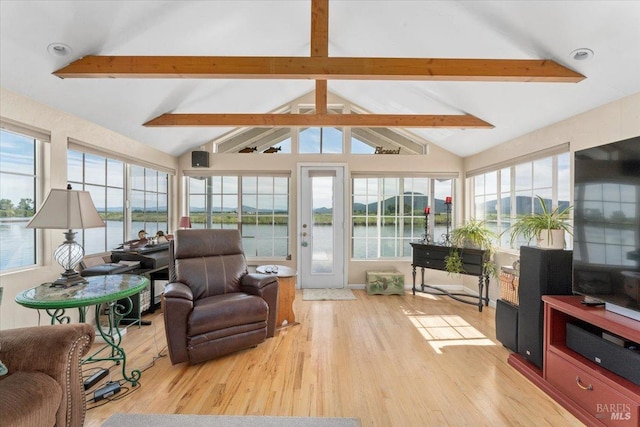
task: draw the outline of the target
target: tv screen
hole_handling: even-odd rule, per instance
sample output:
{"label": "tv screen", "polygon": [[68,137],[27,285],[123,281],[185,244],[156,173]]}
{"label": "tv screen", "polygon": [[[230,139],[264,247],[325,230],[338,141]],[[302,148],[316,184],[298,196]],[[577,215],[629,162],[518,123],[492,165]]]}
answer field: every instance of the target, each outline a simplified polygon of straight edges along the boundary
{"label": "tv screen", "polygon": [[573,279],[573,293],[585,295],[613,306],[617,312],[636,318],[640,318],[640,136],[575,152],[574,172],[575,178],[574,194]]}

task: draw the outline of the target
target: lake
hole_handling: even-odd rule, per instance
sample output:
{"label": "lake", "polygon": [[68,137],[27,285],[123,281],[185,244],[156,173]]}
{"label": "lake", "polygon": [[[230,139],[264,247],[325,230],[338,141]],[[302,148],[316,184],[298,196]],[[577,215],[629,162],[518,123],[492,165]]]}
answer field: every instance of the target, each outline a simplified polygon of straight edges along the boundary
{"label": "lake", "polygon": [[[35,240],[33,230],[23,228],[29,219],[23,220],[0,220],[0,270],[10,269],[35,263],[32,256]],[[269,257],[273,255],[284,258],[294,250],[288,247],[288,225],[244,225],[244,234],[256,236],[256,238],[243,238],[243,246],[248,257]],[[376,227],[354,226],[353,252],[356,259],[375,259],[379,250]],[[383,226],[380,230],[381,257],[395,257],[398,250],[395,235],[395,226]],[[105,230],[101,228],[85,230],[85,242],[84,246],[86,254],[104,252]],[[122,242],[123,226],[122,221],[108,221],[107,248],[115,248]],[[313,231],[316,239],[322,239],[314,243],[330,256],[330,245],[328,241],[331,225],[315,225]],[[420,235],[412,236],[409,229],[405,229],[402,243],[405,257],[410,257],[411,253],[409,242],[419,240],[423,230],[419,230]],[[436,242],[441,240],[446,227],[436,227],[434,234]],[[144,227],[142,222],[134,222],[131,229],[136,232]],[[235,224],[229,224],[227,228],[235,228]],[[56,230],[62,234],[64,230]],[[199,226],[195,223],[194,228]]]}

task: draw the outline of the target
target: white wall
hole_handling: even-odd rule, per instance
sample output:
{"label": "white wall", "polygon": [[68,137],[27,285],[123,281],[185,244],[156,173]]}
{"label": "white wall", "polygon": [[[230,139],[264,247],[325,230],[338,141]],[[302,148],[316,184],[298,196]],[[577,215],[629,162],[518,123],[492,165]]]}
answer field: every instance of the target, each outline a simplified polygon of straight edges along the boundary
{"label": "white wall", "polygon": [[[512,158],[521,156],[568,142],[572,153],[579,150],[608,143],[626,139],[640,135],[640,92],[586,112],[522,136],[485,151],[476,155],[465,158],[464,165],[465,171],[471,171],[507,161]],[[499,253],[496,257],[498,265],[510,265],[517,258],[517,254],[511,253]],[[499,288],[496,280],[492,280],[490,288],[490,297],[493,301],[499,297]]]}
{"label": "white wall", "polygon": [[[103,127],[39,103],[18,94],[0,88],[0,118],[43,131],[51,135],[51,142],[45,146],[43,190],[45,196],[51,188],[66,188],[67,180],[67,142],[69,138],[88,144],[93,144],[103,150],[107,148],[115,153],[124,153],[134,158],[143,158],[146,162],[166,168],[177,170],[177,158],[149,147]],[[16,295],[20,292],[44,282],[55,280],[63,270],[54,260],[52,265],[52,252],[64,239],[61,230],[43,230],[43,266],[24,271],[0,274],[0,284],[4,289],[3,301],[0,307],[0,328],[5,329],[36,325],[38,321],[38,311],[19,306],[14,300]],[[42,311],[41,323],[49,323],[49,317]],[[175,202],[168,208],[175,212],[177,208]],[[77,310],[70,310],[72,315],[77,319]]]}

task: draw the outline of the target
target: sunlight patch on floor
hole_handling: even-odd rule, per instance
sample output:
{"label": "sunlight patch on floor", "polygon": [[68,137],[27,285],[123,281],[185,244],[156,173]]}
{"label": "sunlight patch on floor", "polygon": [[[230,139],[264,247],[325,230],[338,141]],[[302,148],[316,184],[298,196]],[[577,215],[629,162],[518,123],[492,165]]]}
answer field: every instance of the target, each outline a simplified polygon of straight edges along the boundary
{"label": "sunlight patch on floor", "polygon": [[456,315],[411,315],[407,317],[426,340],[438,354],[442,354],[442,348],[449,346],[460,346],[464,345],[481,346],[496,345],[492,341],[485,336],[461,317]]}

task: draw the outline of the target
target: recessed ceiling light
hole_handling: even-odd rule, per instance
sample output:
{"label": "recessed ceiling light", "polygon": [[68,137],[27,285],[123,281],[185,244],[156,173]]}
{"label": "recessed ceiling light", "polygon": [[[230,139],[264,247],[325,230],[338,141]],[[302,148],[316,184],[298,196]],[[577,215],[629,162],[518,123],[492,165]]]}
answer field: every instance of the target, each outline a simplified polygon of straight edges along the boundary
{"label": "recessed ceiling light", "polygon": [[53,43],[49,45],[48,45],[47,49],[50,54],[56,56],[66,56],[70,54],[72,50],[69,46],[63,43]]}
{"label": "recessed ceiling light", "polygon": [[571,52],[570,57],[575,60],[580,61],[582,61],[590,59],[594,56],[594,52],[590,49],[586,48],[579,48]]}

